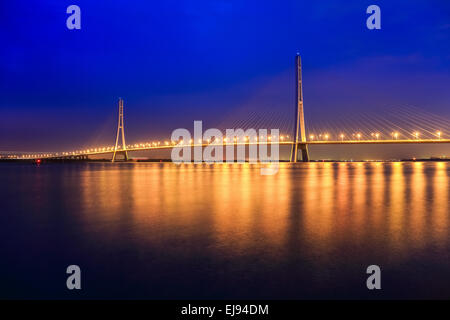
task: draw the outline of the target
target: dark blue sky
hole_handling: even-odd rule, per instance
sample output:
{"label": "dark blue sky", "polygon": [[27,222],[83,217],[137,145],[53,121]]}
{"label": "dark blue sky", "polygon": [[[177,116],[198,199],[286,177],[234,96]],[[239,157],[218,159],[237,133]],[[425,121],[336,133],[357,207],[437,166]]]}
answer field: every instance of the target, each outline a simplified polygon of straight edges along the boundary
{"label": "dark blue sky", "polygon": [[[415,106],[444,117],[450,117],[450,1],[426,0],[412,0],[366,1],[362,0],[284,1],[151,1],[18,0],[0,2],[0,111],[0,150],[57,150],[100,143],[111,144],[114,140],[116,120],[116,103],[119,96],[125,98],[127,138],[132,143],[152,137],[168,137],[173,129],[180,127],[192,128],[192,120],[203,120],[208,127],[224,125],[224,119],[231,119],[244,110],[261,109],[263,114],[273,109],[289,118],[293,113],[294,55],[298,51],[302,54],[306,116],[310,127],[322,120],[359,110],[370,111],[399,106]],[[366,27],[366,7],[374,3],[381,7],[382,30],[369,31]],[[67,30],[66,25],[66,7],[76,3],[81,9],[82,30]]]}

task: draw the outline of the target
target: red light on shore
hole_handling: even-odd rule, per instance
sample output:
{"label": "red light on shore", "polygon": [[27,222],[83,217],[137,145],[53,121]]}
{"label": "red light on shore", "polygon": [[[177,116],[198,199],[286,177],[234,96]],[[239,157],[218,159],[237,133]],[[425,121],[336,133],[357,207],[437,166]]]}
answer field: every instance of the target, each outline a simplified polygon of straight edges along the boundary
{"label": "red light on shore", "polygon": [[40,164],[41,163],[41,159],[37,159],[36,162],[36,163]]}

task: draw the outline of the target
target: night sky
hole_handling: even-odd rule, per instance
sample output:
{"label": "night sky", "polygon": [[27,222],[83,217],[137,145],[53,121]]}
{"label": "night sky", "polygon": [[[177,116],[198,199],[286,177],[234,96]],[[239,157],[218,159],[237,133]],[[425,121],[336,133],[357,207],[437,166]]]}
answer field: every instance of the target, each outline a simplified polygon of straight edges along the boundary
{"label": "night sky", "polygon": [[[254,1],[147,1],[17,0],[0,2],[0,150],[39,151],[56,151],[99,144],[111,145],[115,138],[117,99],[121,96],[125,102],[126,132],[129,143],[169,137],[173,129],[184,127],[191,129],[193,120],[203,120],[206,127],[225,125],[224,121],[247,109],[275,110],[289,119],[294,113],[294,58],[297,51],[302,55],[305,110],[309,128],[326,120],[330,122],[338,115],[383,110],[400,106],[413,106],[450,120],[450,1],[427,0],[407,1],[392,0]],[[67,30],[66,25],[66,9],[71,3],[81,7],[81,30]],[[366,25],[366,7],[376,3],[381,9],[381,30],[367,30]]]}

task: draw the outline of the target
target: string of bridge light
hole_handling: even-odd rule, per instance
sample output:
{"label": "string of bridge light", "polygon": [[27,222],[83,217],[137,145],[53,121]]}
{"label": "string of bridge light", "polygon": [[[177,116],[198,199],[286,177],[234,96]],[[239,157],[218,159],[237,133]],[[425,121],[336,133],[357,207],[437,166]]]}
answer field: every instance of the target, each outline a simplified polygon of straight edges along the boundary
{"label": "string of bridge light", "polygon": [[[122,148],[122,146],[118,146],[116,150],[114,146],[104,147],[92,148],[67,152],[44,154],[34,154],[21,156],[24,158],[28,158],[32,159],[37,158],[60,157],[71,156],[78,156],[87,154],[104,153],[112,152],[118,150],[130,150],[148,149],[166,147],[172,147],[178,145],[183,146],[196,145],[193,139],[190,139],[188,143],[185,143],[183,139],[176,141],[166,141],[162,142],[160,141],[141,143],[127,145],[125,149]],[[227,137],[223,138],[222,141],[215,139],[207,139],[205,140],[201,139],[197,140],[199,145],[209,144],[224,145],[235,143],[257,143],[267,138],[263,135],[259,137],[254,137],[252,142],[251,137],[246,136],[241,138],[240,140],[236,137],[230,141]],[[289,135],[279,135],[279,141],[284,142],[289,142]],[[269,135],[266,140],[270,142],[277,139],[277,135]]]}
{"label": "string of bridge light", "polygon": [[[269,135],[265,141],[266,136],[254,137],[244,136],[244,137],[229,139],[225,137],[221,139],[201,139],[197,140],[197,145],[192,138],[185,143],[182,139],[175,141],[159,141],[133,144],[127,145],[125,149],[120,146],[116,149],[112,146],[104,147],[92,148],[67,152],[38,154],[20,155],[9,155],[9,157],[27,159],[59,157],[72,156],[79,156],[88,154],[103,153],[107,153],[119,150],[132,150],[147,149],[178,146],[190,146],[205,145],[209,144],[216,145],[242,144],[272,143],[278,139],[276,135]],[[353,133],[350,139],[348,134],[341,133],[336,137],[339,139],[334,141],[357,141],[380,140],[399,140],[403,135],[396,131],[393,131],[390,136],[391,139],[382,139],[382,134],[378,132],[371,133],[370,138],[366,139],[362,133]],[[321,142],[332,141],[332,135],[326,133],[316,135],[314,134],[309,134],[307,141],[316,141]],[[293,143],[289,135],[280,135],[278,142],[285,143]],[[420,131],[414,131],[411,135],[414,139],[419,140],[421,136]],[[443,135],[441,131],[436,131],[434,135],[438,140],[442,139]]]}
{"label": "string of bridge light", "polygon": [[[348,139],[348,134],[342,133],[338,135],[339,140],[344,141],[348,141],[363,140],[364,136],[362,133],[358,132],[351,135],[352,139]],[[323,134],[317,134],[319,135],[311,134],[309,136],[309,141],[329,141],[333,135],[326,133]],[[378,132],[373,132],[375,133],[371,133],[371,139],[365,139],[368,140],[381,140],[382,134]],[[392,132],[390,137],[394,140],[398,140],[402,136],[398,131]],[[419,131],[414,131],[411,135],[416,139],[420,139],[421,135]],[[434,134],[438,140],[442,138],[442,132],[437,130]],[[389,140],[388,138],[383,140]]]}

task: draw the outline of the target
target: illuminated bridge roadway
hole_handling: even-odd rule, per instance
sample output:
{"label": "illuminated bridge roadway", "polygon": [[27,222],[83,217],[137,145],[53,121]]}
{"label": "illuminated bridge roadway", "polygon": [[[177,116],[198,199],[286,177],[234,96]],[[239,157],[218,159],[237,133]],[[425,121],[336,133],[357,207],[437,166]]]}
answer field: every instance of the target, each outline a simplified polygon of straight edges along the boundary
{"label": "illuminated bridge roadway", "polygon": [[[224,142],[220,143],[214,142],[190,143],[182,144],[184,143],[166,142],[162,143],[160,142],[144,143],[129,145],[124,149],[120,145],[116,149],[113,147],[103,147],[57,153],[16,154],[10,154],[7,158],[36,160],[39,159],[72,159],[87,160],[89,156],[104,155],[116,153],[143,151],[171,149],[177,147],[196,147],[219,146],[225,147],[230,146],[270,145],[274,144],[283,145],[293,145],[294,141],[283,141],[284,139],[277,141],[258,141],[252,142],[245,138],[246,141]],[[450,143],[450,139],[389,139],[353,140],[343,140],[311,140],[304,142],[299,142],[298,145],[358,145],[401,144],[435,144]]]}

